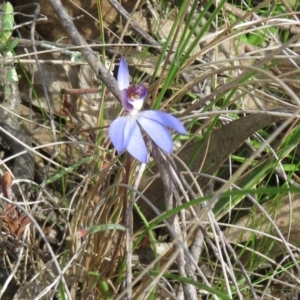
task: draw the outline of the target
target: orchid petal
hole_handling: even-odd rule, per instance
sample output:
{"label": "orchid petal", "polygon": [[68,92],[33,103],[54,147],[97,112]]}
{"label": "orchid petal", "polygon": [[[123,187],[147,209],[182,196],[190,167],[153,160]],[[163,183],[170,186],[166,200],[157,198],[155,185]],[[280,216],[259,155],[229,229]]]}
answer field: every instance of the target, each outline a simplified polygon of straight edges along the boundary
{"label": "orchid petal", "polygon": [[139,115],[139,116],[137,120],[141,126],[147,133],[154,142],[163,150],[168,153],[171,153],[173,150],[173,141],[171,136],[169,132],[162,124],[155,121],[154,120],[143,117]]}
{"label": "orchid petal", "polygon": [[130,111],[133,110],[134,107],[133,106],[130,102],[128,98],[128,93],[127,89],[123,89],[120,94],[120,99],[123,107],[126,111]]}
{"label": "orchid petal", "polygon": [[142,134],[140,126],[144,129],[153,141],[164,151],[170,153],[173,151],[173,141],[170,132],[166,127],[171,128],[182,134],[188,134],[181,122],[175,117],[165,112],[149,110],[148,111],[140,112],[144,101],[147,97],[148,93],[147,87],[140,85],[130,85],[130,79],[128,66],[124,57],[121,57],[119,67],[117,78],[120,91],[120,99],[124,109],[127,111],[128,115],[121,117],[112,122],[109,128],[109,136],[118,153],[122,152],[125,148],[136,159],[144,163],[148,163],[148,152]]}
{"label": "orchid petal", "polygon": [[148,163],[148,154],[146,146],[139,127],[137,122],[135,118],[130,116],[127,116],[127,121],[126,126],[124,132],[124,143],[125,147],[130,154],[135,158],[140,161],[144,163]]}
{"label": "orchid petal", "polygon": [[120,61],[118,73],[117,78],[119,90],[122,91],[128,88],[130,84],[130,78],[128,66],[124,57],[122,57]]}
{"label": "orchid petal", "polygon": [[139,115],[143,117],[157,122],[165,126],[173,129],[182,134],[187,134],[187,132],[183,125],[177,118],[170,114],[165,112],[152,110],[149,110],[145,111],[139,112]]}
{"label": "orchid petal", "polygon": [[109,136],[112,142],[118,153],[119,154],[123,151],[125,147],[124,138],[124,131],[128,120],[128,116],[123,116],[114,120],[111,124],[109,128]]}

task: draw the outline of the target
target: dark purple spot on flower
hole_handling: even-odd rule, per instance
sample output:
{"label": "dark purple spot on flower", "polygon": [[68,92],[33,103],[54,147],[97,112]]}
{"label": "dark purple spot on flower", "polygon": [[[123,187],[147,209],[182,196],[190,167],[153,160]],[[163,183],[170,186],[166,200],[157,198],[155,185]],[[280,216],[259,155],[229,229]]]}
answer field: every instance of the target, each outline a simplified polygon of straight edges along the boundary
{"label": "dark purple spot on flower", "polygon": [[128,99],[130,99],[132,101],[139,100],[143,100],[147,97],[148,91],[146,87],[142,85],[130,85],[127,89],[127,93]]}

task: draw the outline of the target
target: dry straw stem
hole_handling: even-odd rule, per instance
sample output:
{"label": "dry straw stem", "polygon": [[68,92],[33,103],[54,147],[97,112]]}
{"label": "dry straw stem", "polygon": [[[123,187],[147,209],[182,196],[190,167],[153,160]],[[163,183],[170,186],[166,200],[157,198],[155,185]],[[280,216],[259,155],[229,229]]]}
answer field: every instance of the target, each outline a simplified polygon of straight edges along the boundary
{"label": "dry straw stem", "polygon": [[[171,210],[173,207],[174,196],[173,195],[175,188],[175,186],[172,180],[170,180],[171,175],[171,171],[170,166],[160,150],[153,142],[152,147],[152,154],[157,164],[163,185],[165,206],[167,211]],[[196,280],[195,275],[190,268],[190,265],[187,263],[183,247],[181,246],[185,244],[184,242],[184,238],[179,222],[178,215],[175,215],[175,217],[169,218],[168,221],[172,225],[174,232],[175,236],[172,238],[177,237],[177,241],[174,241],[175,251],[176,249],[178,253],[177,260],[178,269],[179,273],[183,278],[187,277],[186,273],[185,268],[190,269],[189,276],[191,279]],[[186,299],[197,299],[196,287],[186,283],[183,283],[183,289]]]}
{"label": "dry straw stem", "polygon": [[[261,129],[275,122],[285,120],[293,116],[292,114],[295,110],[295,106],[291,108],[281,108],[276,111],[254,112],[253,110],[251,115],[231,121],[230,123],[217,130],[212,131],[207,141],[202,146],[193,160],[190,168],[192,172],[200,172],[201,170],[208,175],[213,175],[221,167],[225,160],[247,140],[251,136]],[[159,208],[162,208],[161,203],[164,198],[163,192],[163,186],[160,180],[156,179],[154,183],[150,185],[145,192],[145,195],[149,197]],[[198,143],[196,142],[187,141],[182,147],[177,155],[183,162],[189,162],[191,157],[198,147]],[[211,178],[201,178],[202,179],[198,179],[200,186],[196,189],[205,188],[208,184]],[[142,182],[141,189],[145,186],[149,184],[149,180],[145,177]],[[151,215],[149,211],[145,210],[146,215],[151,219]],[[210,115],[214,113],[207,112],[202,114]],[[186,171],[186,168],[179,167],[180,170]],[[156,167],[152,170],[156,172],[157,168]],[[220,143],[223,146],[220,148]],[[195,113],[193,117],[197,116]]]}
{"label": "dry straw stem", "polygon": [[[280,246],[281,251],[285,251],[284,249],[288,248],[288,247],[294,251],[298,249],[296,246],[276,236],[266,233],[263,228],[259,230],[252,228],[241,226],[246,218],[242,218],[237,224],[227,224],[219,223],[220,226],[224,226],[228,227],[224,234],[226,238],[226,242],[233,243],[244,251],[246,250],[257,255],[261,257],[265,260],[275,265],[279,268],[281,266],[273,259],[272,254],[265,255],[262,253],[263,251],[258,252],[251,248],[245,247],[246,246],[239,243],[248,239],[252,232],[256,236],[260,236],[263,238],[270,239],[270,241],[275,241],[279,243],[279,245],[284,244],[283,250]],[[260,212],[257,216],[257,219],[262,218],[262,216],[267,216],[265,224],[267,223],[272,225],[272,227],[277,229],[275,231],[281,230],[273,220],[274,219],[270,219],[270,213],[264,208],[267,207],[267,203],[261,206],[254,197],[249,194],[245,196],[251,201],[253,205],[257,207]],[[299,283],[299,279],[291,272],[285,268],[285,272],[292,278]],[[232,183],[232,187],[238,190],[242,190],[239,187]],[[290,195],[285,198],[284,202],[290,202]],[[240,233],[244,231],[247,233],[243,235],[242,241],[240,238]],[[243,262],[247,264],[247,255],[245,259],[243,256]],[[281,255],[276,250],[279,249],[275,249],[276,256]],[[223,180],[221,181],[224,183],[227,181]],[[284,284],[288,286],[288,282]],[[289,203],[290,208],[292,203]]]}
{"label": "dry straw stem", "polygon": [[[231,291],[229,281],[227,277],[227,271],[229,274],[231,279],[235,284],[238,293],[241,295],[234,275],[232,272],[233,269],[228,255],[226,255],[227,251],[224,258],[218,241],[222,241],[222,249],[228,249],[231,254],[233,250],[227,242],[216,221],[212,212],[209,212],[208,216],[212,230],[213,229],[216,246],[210,243],[215,253],[216,257],[218,257],[222,267],[228,294],[231,295]],[[193,239],[193,243],[191,246],[191,253],[196,262],[199,256],[199,252],[202,248],[201,244],[203,243],[203,236],[202,232],[207,235],[205,230],[199,222],[197,221],[190,223],[187,227],[183,222],[185,221],[182,214],[181,227],[186,229],[184,231],[178,230],[179,227],[176,226],[178,220],[176,216],[174,221],[175,232],[180,239],[177,240],[181,242],[175,242],[175,249],[190,240]],[[186,265],[189,276],[194,280],[194,273],[195,267],[193,263],[187,255],[184,261],[182,256],[178,256],[177,259],[180,266]],[[235,260],[245,278],[246,278],[248,284],[254,297],[256,297],[256,294],[249,277],[246,271],[235,255]],[[190,188],[188,190],[192,197],[192,199],[198,198]],[[170,175],[165,178],[165,182],[170,182]],[[185,181],[184,177],[180,178],[185,186],[186,187]],[[163,169],[166,169],[164,162],[160,162],[160,165],[164,166]],[[197,219],[197,215],[193,213],[195,220]],[[173,257],[168,259],[173,261]],[[186,200],[188,203],[189,201],[187,198]],[[181,251],[178,250],[180,255]],[[187,231],[189,233],[186,235]]]}
{"label": "dry straw stem", "polygon": [[[80,213],[76,214],[74,218],[76,226],[81,226],[81,224],[99,222],[103,223],[108,221],[111,215],[117,214],[116,207],[121,204],[121,198],[117,191],[119,190],[120,185],[117,184],[110,187],[107,192],[101,200],[96,200],[97,195],[99,198],[99,190],[96,188],[89,192],[88,198],[86,197],[81,197],[77,207]],[[171,228],[170,229],[173,234],[174,242],[176,250],[173,257],[170,261],[170,263],[176,258],[180,262],[182,267],[184,263],[188,263],[188,272],[181,268],[179,273],[183,276],[193,278],[194,273],[199,272],[197,264],[195,264],[189,259],[190,255],[196,262],[198,257],[199,253],[190,251],[190,254],[187,254],[188,249],[184,248],[185,242],[189,234],[180,228],[177,217],[175,217],[175,230]],[[79,251],[84,249],[91,250],[91,253],[101,253],[109,255],[109,250],[114,247],[114,238],[113,234],[101,235],[101,234],[96,237],[86,239],[87,245],[84,243],[81,245],[74,245],[74,255],[71,260],[74,264],[74,259],[79,255]],[[228,274],[226,281],[227,288],[230,294],[229,283],[231,280],[236,286],[234,275],[231,269],[230,262],[225,255],[221,257],[222,259],[222,266],[224,274]],[[211,226],[214,226],[214,233],[215,243],[217,243],[217,239],[222,238],[221,234],[216,226],[216,223],[210,211],[206,214],[211,217],[210,222]],[[194,242],[194,251],[197,247],[203,240],[203,236],[200,228],[196,227],[197,237]],[[105,262],[95,255],[95,260],[91,261],[86,260],[85,262],[87,267],[90,267],[94,261],[99,265]],[[219,246],[215,247],[216,254],[221,253],[221,249],[227,247],[226,240],[221,240]],[[127,270],[129,277],[127,278],[129,289],[131,285],[131,260],[127,262],[127,266],[130,270]],[[191,299],[195,299],[194,287],[189,291],[189,285],[185,285],[186,294],[190,295]],[[109,180],[105,181],[104,177],[100,176],[95,185],[103,186],[105,182],[109,182]],[[175,191],[173,182],[170,189],[166,190],[169,194],[168,197],[171,201],[174,197],[170,193]],[[132,247],[132,235],[129,231],[129,238],[127,239],[129,252]],[[223,90],[218,90],[220,92],[232,89],[238,86],[238,82],[235,84],[229,85]],[[115,180],[116,184],[122,178],[123,174],[122,175],[123,170],[119,170]],[[89,201],[94,201],[93,211],[92,213],[88,211]],[[78,40],[79,47],[88,47],[87,44],[83,44]],[[276,83],[285,91],[287,91],[283,85],[277,81]],[[187,85],[182,93],[186,93],[187,89],[194,87]],[[87,189],[89,178],[85,178],[86,182],[85,188]],[[185,120],[192,119],[196,115],[191,115]],[[163,270],[167,270],[172,264],[168,264]],[[155,282],[159,280],[163,273],[161,273],[157,278]],[[202,80],[206,76],[210,76],[215,73],[208,74],[205,74]],[[209,157],[207,151],[202,157]],[[188,196],[183,193],[186,201],[188,201]],[[220,69],[215,72],[222,72],[226,69]],[[103,202],[104,200],[108,200],[106,207]],[[257,71],[253,69],[248,69],[248,72]],[[182,94],[177,93],[178,100]],[[181,184],[180,189],[184,188],[184,183]],[[194,81],[193,84],[200,83],[200,81]],[[117,88],[116,84],[112,84],[113,88]],[[91,58],[90,63],[93,62],[91,66],[95,64]],[[273,78],[269,76],[268,78],[273,81]],[[111,77],[107,77],[107,80],[111,80]],[[79,193],[79,186],[77,192],[73,194]],[[99,79],[101,76],[97,72]],[[197,219],[197,214],[193,216]],[[291,95],[290,90],[287,94]],[[87,57],[89,55],[87,51],[86,53]],[[108,241],[107,243],[103,243],[103,241]],[[169,102],[173,101],[174,104],[174,98]],[[58,1],[50,1],[54,3]],[[277,120],[275,116],[273,120]],[[176,174],[172,174],[175,178]],[[81,195],[85,195],[83,191]],[[189,267],[191,271],[189,275]],[[138,192],[135,193],[139,196]],[[127,223],[131,226],[130,222]],[[73,202],[76,196],[72,200]],[[182,216],[184,220],[184,215],[182,215]],[[239,292],[238,288],[236,292]],[[237,70],[242,70],[238,68]],[[290,97],[294,99],[293,96]],[[227,268],[230,268],[228,271]],[[209,283],[207,283],[208,287]]]}
{"label": "dry straw stem", "polygon": [[300,105],[300,101],[298,97],[291,89],[287,84],[286,84],[279,78],[262,69],[261,67],[272,59],[276,55],[280,53],[283,49],[294,42],[300,38],[300,34],[299,34],[278,48],[255,64],[255,66],[244,66],[224,67],[218,70],[215,70],[204,74],[195,79],[191,82],[186,84],[182,89],[173,95],[173,99],[174,98],[180,97],[182,93],[188,91],[191,87],[191,86],[196,84],[208,77],[210,77],[223,71],[234,70],[238,69],[245,70],[229,83],[225,85],[216,88],[211,94],[192,105],[183,112],[181,116],[187,115],[203,106],[207,101],[211,101],[217,96],[225,92],[233,89],[240,85],[240,80],[248,74],[252,72],[256,74],[262,74],[265,78],[269,78],[279,85],[291,98],[294,102],[294,104]]}
{"label": "dry straw stem", "polygon": [[[29,7],[33,6],[35,8],[31,26],[30,31],[30,36],[32,43],[32,47],[34,52],[33,55],[35,59],[37,68],[41,79],[43,90],[47,105],[51,130],[53,137],[53,141],[57,141],[56,135],[56,131],[54,121],[54,116],[52,106],[50,103],[49,95],[48,93],[47,86],[45,82],[44,76],[39,59],[37,55],[37,49],[35,43],[35,28],[38,17],[40,13],[40,7],[39,3],[30,3],[27,5],[23,7]],[[58,150],[55,145],[55,150],[53,154],[53,158],[58,154]],[[45,175],[46,174],[47,174],[50,167],[50,165],[48,165],[46,169]],[[42,187],[45,183],[45,179],[42,185]]]}
{"label": "dry straw stem", "polygon": [[[294,120],[294,118],[298,116],[300,109],[298,109],[295,113],[274,131],[266,141],[266,143],[261,146],[256,152],[252,154],[250,158],[246,160],[242,166],[233,174],[229,181],[222,186],[212,197],[212,199],[208,201],[206,207],[205,205],[198,215],[198,220],[202,221],[206,216],[210,210],[212,210],[215,205],[223,193],[230,188],[230,185],[238,179],[242,174],[251,164],[256,157],[263,152],[270,143]],[[287,247],[287,250],[294,263],[297,270],[300,274],[300,267],[293,253],[289,247]],[[276,226],[275,228],[277,233],[283,241],[287,244],[286,240],[280,230]],[[270,222],[272,222],[271,218],[267,215],[266,215]]]}
{"label": "dry straw stem", "polygon": [[[33,224],[45,243],[46,247],[50,254],[53,261],[58,274],[57,281],[61,280],[63,283],[65,287],[65,293],[66,291],[68,297],[71,297],[68,287],[66,283],[64,275],[64,271],[62,270],[58,261],[47,238],[44,233],[42,228],[39,225],[35,219],[27,210],[23,208],[23,206],[16,202],[12,201],[9,199],[2,197],[0,198],[6,201],[6,202],[15,206],[27,216]],[[40,296],[42,296],[47,293],[47,289],[50,287],[46,287],[43,292],[41,292]],[[5,290],[3,286],[0,292],[0,297],[4,294]],[[7,288],[9,282],[10,281],[6,282],[5,287]],[[13,279],[11,275],[8,279],[9,280]],[[53,286],[58,283],[56,282],[55,282],[51,285]],[[24,242],[25,238],[26,234],[25,233],[23,240]],[[36,300],[40,299],[39,295],[36,299]],[[24,247],[23,248],[22,246],[21,251],[23,251]],[[25,202],[24,205],[26,204]]]}
{"label": "dry straw stem", "polygon": [[117,0],[108,0],[109,3],[129,22],[129,24],[134,31],[146,40],[152,45],[158,48],[158,49],[162,49],[161,45],[146,32],[133,20],[131,19],[129,14]]}
{"label": "dry straw stem", "polygon": [[133,191],[131,195],[128,207],[126,213],[126,252],[127,250],[126,259],[126,281],[128,289],[127,292],[127,296],[129,300],[132,296],[132,265],[133,243],[133,222],[132,224],[133,219],[132,218],[133,208],[136,201],[136,192],[135,192],[140,184],[143,174],[146,168],[146,164],[141,164],[137,173],[137,174],[134,185],[133,186]]}
{"label": "dry straw stem", "polygon": [[[172,238],[174,243],[179,241],[181,245],[181,248],[177,248],[168,259],[165,263],[161,265],[159,274],[151,281],[151,285],[147,285],[143,290],[144,293],[148,292],[159,282],[163,275],[170,267],[176,259],[178,255],[180,249],[183,249],[185,256],[186,261],[189,263],[189,267],[194,266],[195,270],[202,280],[205,285],[212,287],[208,280],[199,267],[196,261],[193,257],[188,249],[185,244],[180,242],[181,236],[177,236],[171,225],[164,219],[164,224],[165,224]],[[149,271],[153,269],[156,264],[164,257],[160,257],[160,256],[155,259],[142,271],[140,275],[136,276],[136,277],[132,283],[132,287],[136,285]],[[141,198],[141,200],[145,201],[150,208],[159,216],[161,212],[146,198],[144,194],[138,191],[135,191],[137,195]],[[113,185],[108,188],[108,190],[115,188],[117,186],[126,188],[132,191],[132,187],[124,184],[116,184],[118,185]],[[120,293],[116,299],[121,299],[126,294],[127,290]],[[216,295],[213,295],[214,299],[218,299]]]}
{"label": "dry straw stem", "polygon": [[[292,15],[294,19],[297,23],[294,25],[289,26],[285,25],[279,23],[278,26],[288,31],[293,34],[297,34],[300,33],[299,20],[296,13],[287,5],[287,6],[284,4],[285,0],[281,0],[289,13],[278,16],[275,18]],[[236,17],[244,19],[247,21],[251,21],[253,18],[253,16],[247,14],[247,18],[245,19],[245,15],[246,15],[245,11],[239,8],[234,5],[227,2],[227,3],[224,4],[224,8],[227,12],[231,13]],[[276,24],[276,18],[272,21]],[[257,18],[259,16],[255,15],[256,19]],[[260,18],[264,21],[266,20],[262,18]]]}
{"label": "dry straw stem", "polygon": [[[291,112],[295,112],[295,108],[284,108],[277,111],[253,112],[255,111],[250,112],[258,115],[253,115],[232,122],[221,129],[213,132],[209,141],[208,142],[208,148],[204,145],[200,153],[198,153],[197,162],[193,162],[193,166],[201,166],[201,162],[205,161],[205,166],[203,166],[206,172],[208,171],[213,173],[234,150],[250,136],[258,130],[270,124],[279,120],[284,120],[289,117],[293,119],[294,115],[291,115]],[[217,163],[209,159],[216,157],[216,153],[220,153],[220,140],[225,138],[225,142],[221,142],[225,149],[224,154]],[[146,191],[145,195],[153,196],[159,194],[161,195],[162,187],[157,188],[156,183],[152,186],[156,191],[150,189],[150,191]],[[194,150],[189,151],[185,151],[189,148],[195,147],[195,145],[184,147],[183,148],[182,152],[186,152],[184,157],[184,161],[188,161],[190,157],[190,153]],[[241,140],[234,142],[231,140],[231,143],[226,142],[226,133],[231,133],[234,138],[239,137]],[[247,277],[247,273],[242,269],[244,275],[247,279],[248,283],[251,288],[251,281]],[[196,216],[193,224],[199,224],[199,220]],[[230,150],[225,148],[225,144],[233,148]],[[195,231],[197,227],[192,227],[191,232]],[[215,114],[215,112],[207,112],[207,114]],[[233,131],[235,127],[239,131],[237,132]],[[203,185],[203,179],[199,182]],[[206,214],[201,216],[205,219]],[[214,166],[212,170],[208,167]],[[286,113],[281,114],[281,110]],[[206,206],[204,210],[207,214]],[[234,179],[230,180],[231,184]],[[164,198],[163,194],[160,199]],[[207,151],[207,153],[203,153],[203,151]],[[168,194],[166,198],[170,198]],[[252,289],[252,293],[254,293],[254,289]],[[221,235],[217,234],[216,237]],[[294,116],[298,118],[298,115]],[[243,137],[240,137],[242,133]],[[212,148],[211,145],[215,145]],[[205,180],[206,183],[209,180]],[[193,198],[197,198],[195,195]],[[216,226],[215,224],[210,226]]]}

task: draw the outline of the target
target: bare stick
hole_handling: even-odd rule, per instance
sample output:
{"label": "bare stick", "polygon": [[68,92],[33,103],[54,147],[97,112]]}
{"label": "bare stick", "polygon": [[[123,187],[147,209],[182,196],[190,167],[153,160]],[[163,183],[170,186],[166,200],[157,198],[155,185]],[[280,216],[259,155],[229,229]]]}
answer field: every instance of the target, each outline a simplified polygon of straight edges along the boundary
{"label": "bare stick", "polygon": [[98,92],[98,88],[83,88],[73,89],[69,88],[71,89],[61,89],[61,93],[64,95],[71,94],[77,94],[75,95],[82,94],[94,94]]}
{"label": "bare stick", "polygon": [[111,93],[119,100],[119,91],[116,79],[112,76],[108,70],[103,66],[96,55],[91,49],[84,39],[80,34],[74,24],[71,18],[63,6],[60,0],[49,0],[49,1],[57,15],[61,23],[61,24],[71,40],[73,41],[76,46],[82,46],[86,45],[86,47],[79,50],[85,58],[97,76],[106,86]]}

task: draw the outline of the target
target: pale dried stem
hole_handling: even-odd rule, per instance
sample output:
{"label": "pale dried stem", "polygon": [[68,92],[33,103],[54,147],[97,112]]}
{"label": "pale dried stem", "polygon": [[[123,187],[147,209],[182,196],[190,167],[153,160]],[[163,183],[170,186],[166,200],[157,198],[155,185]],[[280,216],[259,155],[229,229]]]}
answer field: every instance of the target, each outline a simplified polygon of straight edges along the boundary
{"label": "pale dried stem", "polygon": [[127,291],[127,295],[128,299],[132,299],[132,265],[133,243],[133,225],[132,220],[133,208],[136,201],[136,193],[134,190],[137,190],[139,186],[144,172],[146,167],[146,164],[141,164],[137,173],[137,174],[134,185],[133,184],[133,191],[131,195],[130,199],[126,213],[126,249],[127,253],[126,258],[126,275]]}

